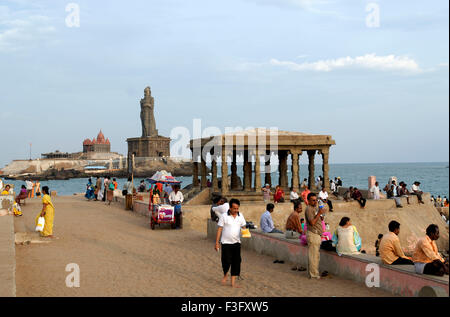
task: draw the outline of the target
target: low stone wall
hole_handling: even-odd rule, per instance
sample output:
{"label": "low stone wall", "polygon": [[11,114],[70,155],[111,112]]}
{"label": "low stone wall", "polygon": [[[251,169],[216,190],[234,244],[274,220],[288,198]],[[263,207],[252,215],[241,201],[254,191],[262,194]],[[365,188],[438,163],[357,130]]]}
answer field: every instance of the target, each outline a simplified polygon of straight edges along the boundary
{"label": "low stone wall", "polygon": [[[401,231],[399,237],[402,245],[406,252],[411,253],[414,249],[417,240],[425,234],[425,229],[429,224],[434,223],[440,227],[440,239],[436,241],[440,251],[449,249],[449,238],[448,227],[429,200],[429,194],[424,194],[425,204],[418,204],[417,197],[412,197],[410,206],[406,204],[406,199],[402,197],[403,208],[396,208],[394,201],[390,199],[374,200],[367,200],[366,208],[361,209],[358,202],[333,201],[334,212],[326,212],[325,220],[330,226],[330,231],[333,232],[337,227],[342,217],[346,216],[350,217],[352,223],[357,227],[362,239],[362,247],[370,254],[375,254],[374,244],[379,233],[386,234],[388,230],[388,225],[391,220],[397,220],[401,225]],[[210,217],[210,205],[198,205],[194,206],[183,206],[186,219],[185,223],[190,223],[193,229],[204,233],[204,224]],[[240,210],[247,221],[253,221],[259,228],[260,218],[265,209],[265,204],[261,201],[251,203],[241,203]],[[293,209],[293,205],[289,203],[275,204],[275,210],[272,214],[275,226],[284,231],[286,221]],[[305,205],[303,204],[303,211],[299,216],[304,218]]]}
{"label": "low stone wall", "polygon": [[[448,276],[444,277],[436,277],[421,275],[414,273],[414,267],[405,265],[399,266],[390,266],[382,264],[380,258],[374,256],[361,254],[356,256],[340,256],[335,252],[330,252],[321,250],[320,261],[320,271],[327,270],[330,274],[352,280],[359,283],[365,283],[367,276],[374,270],[368,265],[374,263],[378,265],[380,274],[380,288],[390,292],[396,295],[407,296],[419,296],[419,294],[425,287],[431,287],[435,292],[435,296],[448,296],[449,292],[448,287]],[[267,234],[257,230],[251,230],[252,237],[248,239],[242,238],[241,240],[243,248],[255,251],[260,254],[271,256],[277,259],[289,262],[300,266],[307,267],[308,261],[308,248],[300,244],[299,239],[286,239],[283,234]],[[212,240],[215,240],[217,232],[217,224],[209,219],[207,222],[207,237]]]}
{"label": "low stone wall", "polygon": [[0,297],[15,297],[16,295],[15,273],[16,269],[15,246],[14,219],[13,215],[8,215],[4,216],[0,216]]}

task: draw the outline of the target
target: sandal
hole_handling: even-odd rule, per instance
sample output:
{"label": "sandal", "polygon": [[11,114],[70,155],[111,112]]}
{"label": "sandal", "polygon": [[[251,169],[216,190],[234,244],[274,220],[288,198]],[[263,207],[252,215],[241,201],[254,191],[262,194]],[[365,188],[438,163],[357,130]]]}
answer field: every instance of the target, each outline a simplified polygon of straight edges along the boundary
{"label": "sandal", "polygon": [[321,275],[321,277],[326,277],[330,274],[326,271],[323,271]]}
{"label": "sandal", "polygon": [[306,271],[307,269],[303,267],[301,267],[297,269],[299,270],[297,271]]}

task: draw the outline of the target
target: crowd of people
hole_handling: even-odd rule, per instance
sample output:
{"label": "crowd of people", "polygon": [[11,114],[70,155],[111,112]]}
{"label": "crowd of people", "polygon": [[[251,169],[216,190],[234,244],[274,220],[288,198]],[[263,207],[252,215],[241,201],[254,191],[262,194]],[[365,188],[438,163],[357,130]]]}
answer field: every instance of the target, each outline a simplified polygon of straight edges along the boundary
{"label": "crowd of people", "polygon": [[[48,186],[43,186],[42,189],[39,181],[26,180],[24,185],[21,185],[21,189],[15,199],[12,209],[14,216],[20,217],[24,215],[21,209],[21,205],[25,199],[37,197],[42,197],[42,210],[36,215],[35,222],[37,227],[40,217],[44,218],[44,224],[39,236],[46,238],[56,238],[53,234],[53,229],[55,210],[50,194],[50,190]],[[0,195],[15,195],[14,188],[9,184],[5,184],[1,178],[0,181]]]}
{"label": "crowd of people", "polygon": [[[269,234],[282,234],[289,239],[300,239],[301,244],[308,246],[308,268],[295,266],[293,270],[308,271],[308,276],[313,279],[319,279],[328,275],[327,271],[319,272],[320,250],[334,251],[341,255],[352,255],[366,253],[362,248],[362,239],[356,227],[347,216],[342,217],[336,229],[331,233],[329,224],[325,222],[325,213],[332,210],[332,205],[326,204],[327,196],[309,192],[303,200],[302,197],[305,189],[300,196],[294,189],[290,196],[290,200],[293,204],[293,211],[288,217],[283,231],[275,226],[272,216],[276,207],[275,203],[267,203],[265,211],[260,216],[260,228],[262,232]],[[393,220],[388,225],[389,232],[385,234],[379,234],[375,243],[376,255],[381,257],[383,263],[387,265],[414,265],[416,273],[442,276],[449,273],[448,257],[444,259],[438,251],[435,241],[439,239],[439,227],[435,224],[430,224],[426,229],[426,235],[419,239],[411,256],[406,256],[401,247],[398,236],[400,232],[400,223]],[[219,250],[222,245],[222,263],[224,274],[222,283],[226,283],[228,274],[231,267],[231,284],[236,287],[236,278],[240,273],[240,231],[249,226],[244,217],[239,211],[240,202],[232,198],[229,203],[225,197],[216,197],[211,208],[211,219],[218,222],[219,229],[217,233],[215,249]],[[304,219],[300,216],[303,211],[302,199],[305,203],[306,207]],[[273,263],[285,263],[277,260]],[[270,189],[267,185],[262,190]]]}

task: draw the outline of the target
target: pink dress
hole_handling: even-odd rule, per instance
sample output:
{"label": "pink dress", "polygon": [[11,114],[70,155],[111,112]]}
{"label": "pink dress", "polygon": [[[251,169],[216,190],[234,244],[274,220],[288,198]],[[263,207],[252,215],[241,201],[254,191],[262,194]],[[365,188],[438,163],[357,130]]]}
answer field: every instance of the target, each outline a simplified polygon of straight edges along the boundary
{"label": "pink dress", "polygon": [[[332,240],[332,236],[330,232],[326,232],[326,226],[324,221],[322,219],[322,225],[323,233],[321,239],[322,237],[322,241]],[[301,244],[306,246],[307,244],[307,239],[306,235],[307,229],[307,224],[305,221],[304,228],[302,235],[299,237],[300,241]]]}

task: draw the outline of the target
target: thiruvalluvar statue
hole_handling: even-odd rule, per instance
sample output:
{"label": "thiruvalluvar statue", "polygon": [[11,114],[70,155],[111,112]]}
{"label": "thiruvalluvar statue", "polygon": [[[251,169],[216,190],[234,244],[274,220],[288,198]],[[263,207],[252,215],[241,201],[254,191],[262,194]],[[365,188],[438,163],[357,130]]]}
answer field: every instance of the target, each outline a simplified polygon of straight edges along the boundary
{"label": "thiruvalluvar statue", "polygon": [[158,137],[158,132],[156,128],[156,124],[154,114],[154,99],[151,95],[151,90],[149,86],[144,89],[144,98],[140,100],[141,110],[142,132],[142,137]]}

